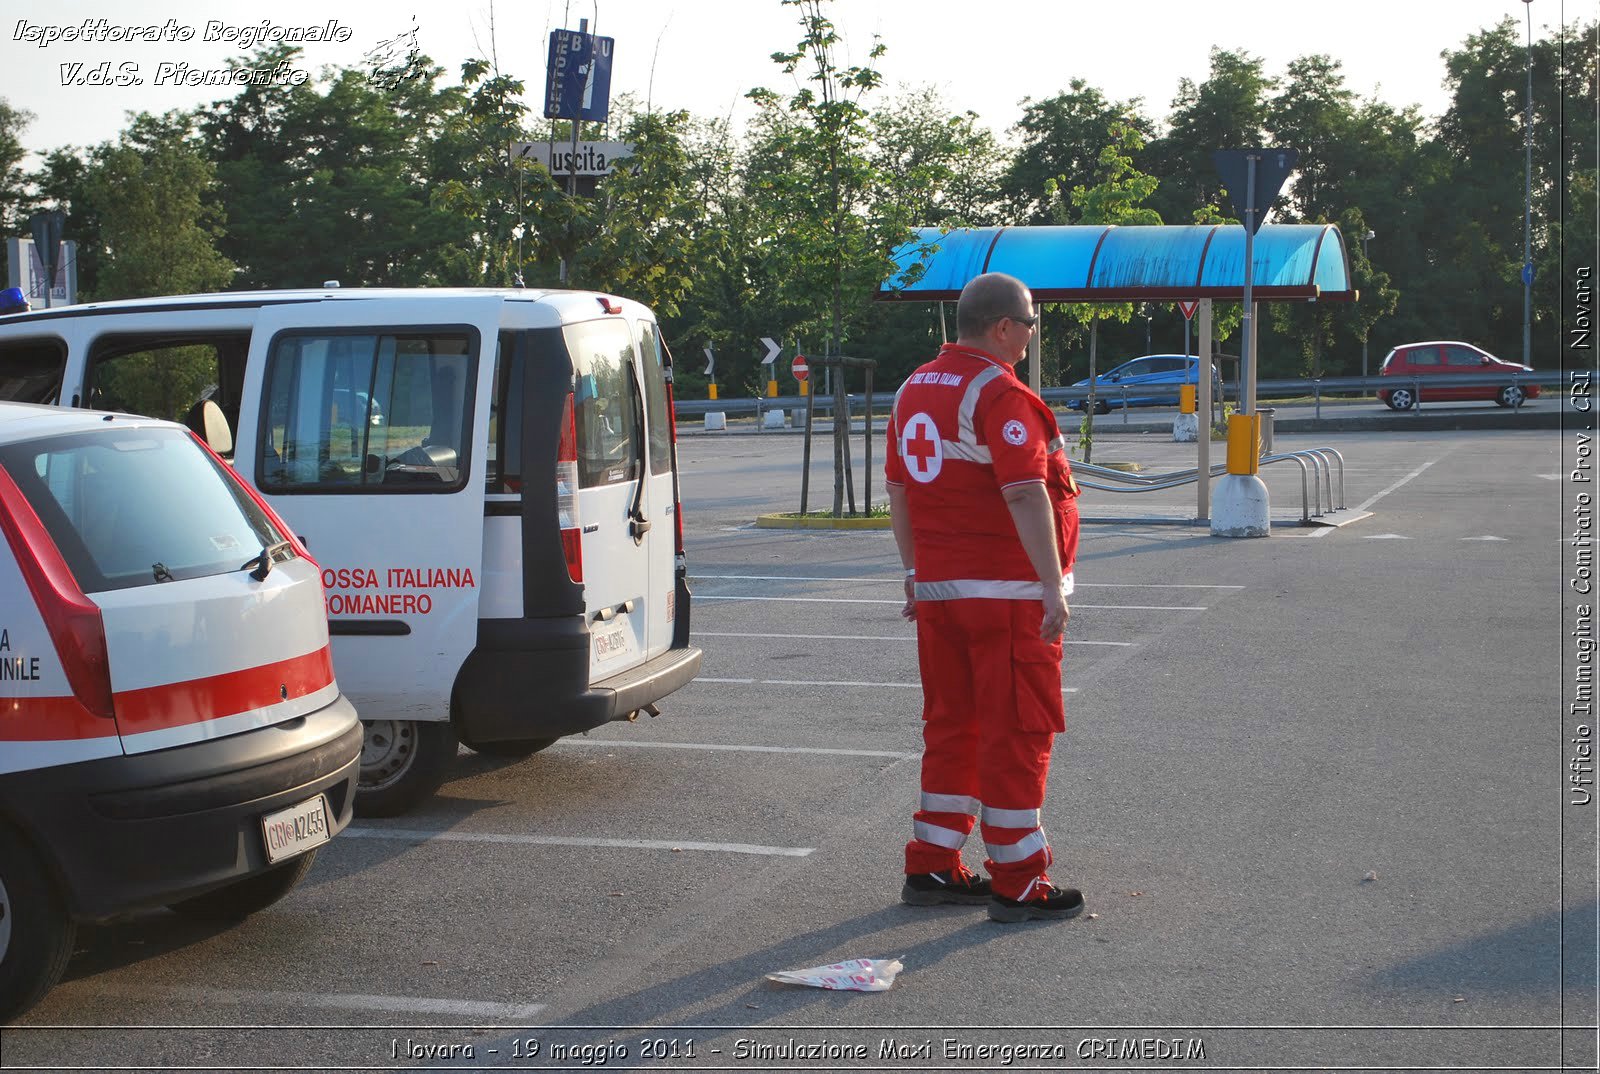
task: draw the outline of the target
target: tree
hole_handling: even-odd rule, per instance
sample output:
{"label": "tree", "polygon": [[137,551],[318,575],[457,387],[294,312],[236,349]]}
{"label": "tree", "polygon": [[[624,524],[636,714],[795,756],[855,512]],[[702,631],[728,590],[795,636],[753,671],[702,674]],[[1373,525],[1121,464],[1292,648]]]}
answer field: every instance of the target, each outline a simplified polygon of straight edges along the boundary
{"label": "tree", "polygon": [[1001,182],[1002,158],[992,132],[978,123],[975,112],[954,113],[936,88],[926,87],[915,91],[907,91],[872,112],[868,120],[871,132],[868,155],[880,179],[879,208],[885,215],[912,222],[916,226],[986,226],[1002,220],[995,193]]}
{"label": "tree", "polygon": [[12,107],[4,98],[0,98],[0,230],[9,235],[20,229],[29,206],[22,168],[26,154],[21,135],[34,118],[31,113]]}
{"label": "tree", "polygon": [[1221,204],[1222,186],[1211,156],[1217,149],[1250,147],[1262,144],[1263,125],[1266,115],[1266,96],[1276,83],[1264,73],[1263,61],[1244,52],[1212,48],[1209,78],[1197,85],[1188,79],[1180,79],[1178,96],[1173,100],[1165,135],[1149,143],[1139,162],[1146,172],[1162,177],[1162,185],[1152,207],[1166,219],[1184,219],[1206,204]]}
{"label": "tree", "polygon": [[[1162,219],[1156,211],[1143,205],[1158,189],[1160,181],[1137,170],[1132,158],[1144,145],[1141,135],[1132,125],[1113,128],[1112,141],[1102,149],[1098,163],[1102,181],[1092,186],[1073,186],[1068,200],[1070,207],[1059,200],[1062,180],[1048,181],[1045,192],[1051,203],[1058,223],[1117,225],[1161,225]],[[1093,381],[1096,376],[1098,327],[1101,318],[1127,323],[1135,314],[1132,302],[1067,304],[1069,316],[1089,325],[1090,341],[1089,364],[1091,394],[1085,405],[1080,443],[1086,464],[1092,461],[1094,403]]]}
{"label": "tree", "polygon": [[192,141],[192,117],[174,111],[161,117],[140,114],[119,142],[103,144],[91,153],[89,169],[84,181],[84,197],[99,220],[103,248],[96,298],[115,298],[210,291],[226,287],[232,281],[235,266],[216,249],[224,214],[215,200],[215,169]]}
{"label": "tree", "polygon": [[1055,218],[1045,192],[1047,182],[1062,176],[1081,185],[1093,185],[1104,178],[1101,168],[1101,151],[1114,137],[1115,128],[1132,128],[1147,142],[1154,134],[1154,126],[1141,112],[1141,100],[1114,102],[1080,78],[1071,80],[1068,90],[1041,101],[1023,99],[1023,117],[1012,130],[1021,137],[1022,146],[1009,164],[999,186],[1012,223],[1047,224]]}

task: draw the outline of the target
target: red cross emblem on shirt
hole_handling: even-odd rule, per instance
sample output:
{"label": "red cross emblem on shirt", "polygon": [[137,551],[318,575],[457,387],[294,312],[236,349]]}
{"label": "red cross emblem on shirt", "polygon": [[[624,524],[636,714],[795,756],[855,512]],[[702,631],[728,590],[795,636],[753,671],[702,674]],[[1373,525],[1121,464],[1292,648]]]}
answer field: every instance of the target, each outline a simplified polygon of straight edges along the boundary
{"label": "red cross emblem on shirt", "polygon": [[943,455],[942,440],[936,425],[931,417],[925,413],[918,413],[907,422],[902,432],[900,444],[901,454],[908,472],[912,478],[921,483],[931,482],[937,477],[942,467]]}

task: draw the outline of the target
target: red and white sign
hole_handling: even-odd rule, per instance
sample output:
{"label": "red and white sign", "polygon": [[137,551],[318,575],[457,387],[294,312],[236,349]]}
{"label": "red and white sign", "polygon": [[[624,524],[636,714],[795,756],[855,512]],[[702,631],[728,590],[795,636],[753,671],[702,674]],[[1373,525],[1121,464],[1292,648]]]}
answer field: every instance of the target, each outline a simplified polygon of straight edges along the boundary
{"label": "red and white sign", "polygon": [[1199,300],[1191,301],[1178,301],[1177,305],[1184,316],[1186,320],[1191,320],[1198,308]]}
{"label": "red and white sign", "polygon": [[798,382],[804,382],[808,379],[809,373],[808,365],[803,355],[796,355],[791,364],[791,370],[794,377]]}

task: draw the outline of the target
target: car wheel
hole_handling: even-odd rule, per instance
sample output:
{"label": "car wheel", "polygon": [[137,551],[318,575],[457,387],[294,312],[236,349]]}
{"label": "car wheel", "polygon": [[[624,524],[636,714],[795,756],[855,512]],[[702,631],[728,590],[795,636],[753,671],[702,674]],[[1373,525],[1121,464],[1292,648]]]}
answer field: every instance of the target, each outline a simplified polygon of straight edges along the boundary
{"label": "car wheel", "polygon": [[1526,398],[1524,390],[1520,387],[1512,385],[1501,389],[1496,397],[1496,403],[1503,407],[1519,407],[1524,403]]}
{"label": "car wheel", "polygon": [[42,861],[20,834],[0,824],[0,1024],[8,1023],[31,1008],[61,979],[74,946],[75,926]]}
{"label": "car wheel", "polygon": [[469,739],[463,739],[461,743],[480,755],[503,758],[523,758],[546,749],[557,741],[557,737],[548,737],[486,742],[475,742]]}
{"label": "car wheel", "polygon": [[189,918],[212,921],[238,921],[268,907],[288,894],[309,871],[316,855],[314,848],[287,862],[206,893],[171,905],[170,909]]}
{"label": "car wheel", "polygon": [[1387,400],[1389,407],[1398,411],[1410,410],[1416,406],[1416,397],[1412,389],[1406,388],[1396,388],[1391,391]]}
{"label": "car wheel", "polygon": [[357,814],[366,817],[394,816],[402,813],[429,796],[440,786],[456,753],[457,739],[453,725],[446,721],[363,720],[364,734],[355,807]]}
{"label": "car wheel", "polygon": [[1103,399],[1097,399],[1095,403],[1095,412],[1102,415],[1109,414],[1111,408],[1109,403]]}

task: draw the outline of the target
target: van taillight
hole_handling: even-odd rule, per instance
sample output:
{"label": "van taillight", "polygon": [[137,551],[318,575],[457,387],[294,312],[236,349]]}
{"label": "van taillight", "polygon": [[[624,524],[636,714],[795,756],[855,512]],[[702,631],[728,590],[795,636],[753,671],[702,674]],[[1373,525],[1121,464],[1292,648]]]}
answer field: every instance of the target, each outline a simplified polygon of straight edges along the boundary
{"label": "van taillight", "polygon": [[669,449],[672,453],[673,486],[675,530],[675,550],[676,562],[680,564],[684,563],[684,532],[683,509],[679,492],[676,453],[677,441],[674,384],[668,368],[665,387],[669,434]]}
{"label": "van taillight", "polygon": [[561,541],[569,576],[574,583],[581,583],[583,579],[581,536],[582,528],[578,500],[579,479],[577,461],[577,439],[573,395],[569,392],[564,403],[560,426],[561,431],[555,473]]}
{"label": "van taillight", "polygon": [[44,621],[78,703],[93,716],[114,720],[108,649],[100,609],[83,593],[39,518],[8,473],[0,467],[0,530],[5,536]]}

